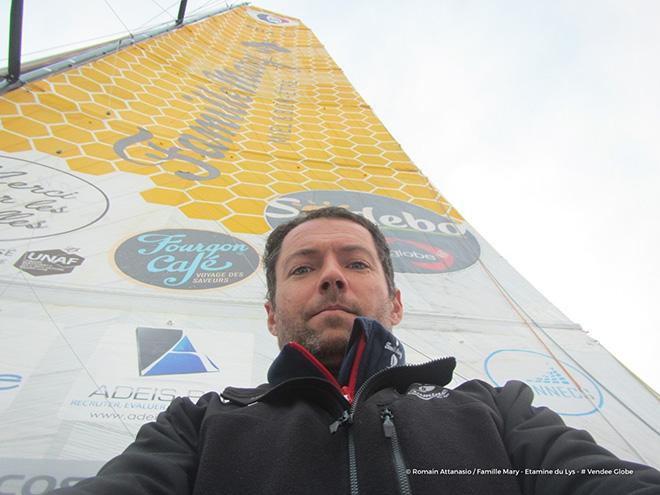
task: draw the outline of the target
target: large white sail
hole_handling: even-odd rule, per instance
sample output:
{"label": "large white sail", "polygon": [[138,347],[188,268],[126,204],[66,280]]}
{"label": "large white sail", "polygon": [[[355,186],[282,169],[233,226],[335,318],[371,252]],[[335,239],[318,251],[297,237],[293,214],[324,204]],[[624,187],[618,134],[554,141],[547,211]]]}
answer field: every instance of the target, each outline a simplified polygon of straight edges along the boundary
{"label": "large white sail", "polygon": [[575,427],[588,429],[602,445],[626,459],[660,466],[658,397],[524,279],[466,221],[416,167],[352,86],[309,29],[296,19],[244,6],[154,37],[115,52],[36,80],[0,95],[0,442],[0,493],[40,493],[93,474],[106,460],[124,450],[142,423],[153,420],[175,395],[197,397],[206,391],[261,383],[278,347],[265,328],[265,281],[260,261],[266,236],[272,228],[306,210],[332,204],[352,209],[381,226],[392,248],[397,283],[403,293],[406,315],[396,334],[406,344],[409,363],[452,354],[460,360],[453,385],[476,377],[498,386],[513,378],[527,382],[536,392],[535,404],[549,406]]}

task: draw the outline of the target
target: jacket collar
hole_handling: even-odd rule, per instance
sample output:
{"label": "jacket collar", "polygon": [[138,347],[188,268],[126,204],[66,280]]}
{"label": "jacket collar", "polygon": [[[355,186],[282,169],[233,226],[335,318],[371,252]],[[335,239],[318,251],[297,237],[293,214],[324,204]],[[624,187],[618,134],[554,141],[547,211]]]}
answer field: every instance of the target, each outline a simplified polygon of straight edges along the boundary
{"label": "jacket collar", "polygon": [[381,370],[395,366],[405,364],[405,352],[403,347],[393,334],[376,321],[362,316],[355,319],[345,356],[341,364],[336,379],[309,351],[299,344],[294,342],[285,345],[278,356],[272,364],[268,372],[268,380],[271,385],[277,385],[283,382],[294,378],[311,377],[323,378],[329,381],[339,389],[347,399],[351,400],[357,389],[371,376]]}

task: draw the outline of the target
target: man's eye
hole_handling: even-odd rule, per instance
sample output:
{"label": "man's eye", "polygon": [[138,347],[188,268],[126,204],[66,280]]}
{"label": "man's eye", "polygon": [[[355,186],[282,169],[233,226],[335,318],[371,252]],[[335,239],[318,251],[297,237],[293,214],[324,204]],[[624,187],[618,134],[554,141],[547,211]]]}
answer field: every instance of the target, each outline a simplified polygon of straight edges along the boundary
{"label": "man's eye", "polygon": [[307,273],[311,271],[311,267],[307,266],[301,266],[294,268],[291,272],[290,271],[291,275],[299,275]]}
{"label": "man's eye", "polygon": [[354,269],[365,269],[369,267],[370,266],[366,263],[362,261],[354,261],[350,263],[349,263],[348,267]]}

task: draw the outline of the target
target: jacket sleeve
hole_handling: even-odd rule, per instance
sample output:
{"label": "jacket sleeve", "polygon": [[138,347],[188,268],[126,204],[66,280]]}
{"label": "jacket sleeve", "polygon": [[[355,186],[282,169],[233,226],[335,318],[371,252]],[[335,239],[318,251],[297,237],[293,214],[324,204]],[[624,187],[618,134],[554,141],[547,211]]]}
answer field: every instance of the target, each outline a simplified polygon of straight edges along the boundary
{"label": "jacket sleeve", "polygon": [[[198,461],[198,439],[200,426],[205,413],[209,394],[207,394],[195,405],[187,398],[175,398],[166,411],[159,414],[156,421],[143,425],[138,432],[136,439],[126,450],[103,466],[95,477],[83,480],[71,487],[59,489],[49,493],[60,495],[184,495],[192,492]],[[211,399],[219,400],[215,394]]]}
{"label": "jacket sleeve", "polygon": [[[494,398],[503,420],[503,439],[514,468],[522,471],[519,476],[522,492],[526,495],[586,495],[607,494],[630,495],[660,495],[660,472],[648,466],[622,460],[597,444],[588,432],[568,427],[556,413],[545,407],[532,407],[533,391],[523,382],[512,381],[500,388],[492,389]],[[550,469],[554,474],[525,474],[525,469]],[[588,474],[590,469],[607,470],[613,474]],[[554,475],[556,469],[563,470]]]}

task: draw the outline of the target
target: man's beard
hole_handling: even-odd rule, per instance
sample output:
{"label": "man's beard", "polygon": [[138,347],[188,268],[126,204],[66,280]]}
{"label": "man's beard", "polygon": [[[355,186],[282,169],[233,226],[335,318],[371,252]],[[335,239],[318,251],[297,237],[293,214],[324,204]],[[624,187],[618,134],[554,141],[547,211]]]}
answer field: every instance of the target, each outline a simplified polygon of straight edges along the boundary
{"label": "man's beard", "polygon": [[360,308],[353,305],[345,304],[341,301],[326,301],[298,317],[292,317],[278,312],[277,318],[280,329],[278,336],[278,343],[280,348],[292,341],[299,343],[304,347],[331,371],[335,375],[336,375],[346,352],[352,329],[354,318],[352,318],[346,329],[341,327],[347,325],[347,318],[333,315],[324,316],[324,321],[318,323],[324,326],[325,331],[317,330],[309,327],[307,322],[323,308],[332,305],[339,304],[346,307],[353,316],[366,316],[377,321],[387,329],[391,331],[389,302],[381,305],[373,315],[364,315]]}

